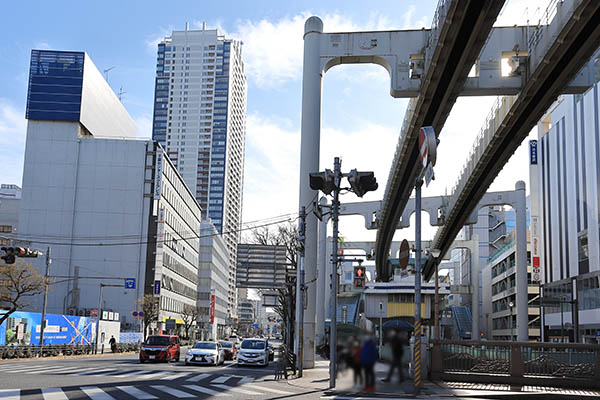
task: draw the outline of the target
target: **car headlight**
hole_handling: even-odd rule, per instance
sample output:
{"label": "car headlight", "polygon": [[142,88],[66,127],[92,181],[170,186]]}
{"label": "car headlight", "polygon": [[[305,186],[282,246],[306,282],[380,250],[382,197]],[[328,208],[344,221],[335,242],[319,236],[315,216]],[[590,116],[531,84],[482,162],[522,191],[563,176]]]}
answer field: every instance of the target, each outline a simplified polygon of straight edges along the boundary
{"label": "car headlight", "polygon": [[192,355],[192,351],[190,350],[188,350],[187,353],[187,355]]}

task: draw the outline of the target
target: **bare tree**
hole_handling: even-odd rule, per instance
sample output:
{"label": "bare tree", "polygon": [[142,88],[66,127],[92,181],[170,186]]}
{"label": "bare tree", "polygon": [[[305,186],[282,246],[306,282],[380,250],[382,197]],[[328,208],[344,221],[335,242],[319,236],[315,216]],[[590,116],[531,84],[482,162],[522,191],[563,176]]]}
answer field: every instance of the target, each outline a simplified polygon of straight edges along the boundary
{"label": "bare tree", "polygon": [[148,330],[151,322],[157,320],[159,308],[158,299],[151,294],[146,294],[141,298],[137,300],[138,305],[140,306],[143,312],[144,334],[144,343],[148,335]]}
{"label": "bare tree", "polygon": [[0,265],[0,307],[8,310],[0,316],[0,325],[16,311],[24,308],[30,304],[29,301],[31,297],[43,293],[45,285],[45,277],[39,273],[31,264],[27,263],[20,259],[17,259],[15,264]]}
{"label": "bare tree", "polygon": [[185,304],[181,313],[180,314],[184,323],[185,338],[189,340],[189,331],[197,320],[199,315],[198,306],[194,305]]}
{"label": "bare tree", "polygon": [[[278,225],[273,229],[268,226],[263,227],[252,230],[252,236],[251,241],[257,244],[268,245],[281,245],[286,247],[286,260],[292,270],[296,271],[297,263],[297,248],[298,228],[294,223],[290,222]],[[294,337],[296,298],[295,276],[293,274],[286,279],[286,289],[278,289],[278,302],[274,310],[282,320],[284,343],[293,343]],[[288,342],[288,333],[290,336]]]}

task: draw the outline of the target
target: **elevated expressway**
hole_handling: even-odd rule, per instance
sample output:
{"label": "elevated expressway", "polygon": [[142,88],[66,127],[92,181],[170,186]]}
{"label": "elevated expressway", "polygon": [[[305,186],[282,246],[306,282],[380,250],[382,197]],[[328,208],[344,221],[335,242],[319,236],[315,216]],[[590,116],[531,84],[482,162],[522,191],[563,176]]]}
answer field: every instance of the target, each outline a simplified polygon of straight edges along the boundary
{"label": "elevated expressway", "polygon": [[[531,129],[560,93],[580,93],[593,81],[589,69],[581,69],[598,46],[600,31],[599,11],[600,3],[592,0],[574,0],[569,2],[554,2],[537,27],[496,28],[485,30],[488,21],[478,29],[476,24],[463,29],[472,29],[471,41],[460,44],[456,37],[445,46],[437,46],[435,51],[454,46],[462,47],[458,55],[464,62],[452,70],[453,62],[442,63],[450,72],[439,71],[434,61],[428,71],[421,95],[410,102],[393,162],[378,219],[376,254],[378,280],[388,280],[387,258],[394,233],[414,185],[418,172],[417,133],[421,126],[432,125],[438,136],[457,95],[490,94],[517,95],[506,110],[506,99],[502,105],[507,116],[498,127],[494,126],[495,134],[479,136],[481,143],[476,146],[455,190],[450,197],[448,205],[441,216],[445,220],[434,239],[434,247],[446,252],[457,234],[495,177]],[[492,83],[486,89],[483,71],[486,66],[485,52],[495,45],[504,51],[506,35],[501,36],[502,30],[510,30],[514,44],[513,53],[505,51],[518,64],[514,75],[501,85]],[[467,77],[468,70],[482,51],[477,64],[480,70],[479,79]],[[431,258],[424,267],[424,278],[430,279],[434,271],[434,263]],[[481,13],[489,16],[496,9]],[[453,81],[442,74],[451,74]],[[442,31],[440,41],[446,40]],[[430,93],[436,93],[433,100]],[[478,34],[478,41],[473,39]]]}
{"label": "elevated expressway", "polygon": [[[555,16],[550,24],[539,28],[530,36],[529,59],[528,68],[532,71],[525,85],[516,98],[502,98],[493,111],[498,122],[485,128],[477,139],[474,148],[450,197],[444,217],[444,224],[438,230],[433,241],[433,247],[441,250],[442,255],[448,250],[457,234],[467,219],[473,212],[477,212],[476,207],[495,178],[517,148],[558,96],[588,61],[600,44],[600,2],[595,0],[558,2]],[[434,272],[435,264],[433,259],[429,259],[424,268],[424,279],[430,280]]]}
{"label": "elevated expressway", "polygon": [[427,51],[425,67],[426,71],[419,96],[410,100],[400,138],[390,173],[379,219],[381,221],[377,233],[376,260],[377,280],[386,281],[389,277],[387,261],[392,239],[419,172],[418,165],[417,137],[420,126],[431,125],[438,135],[457,98],[461,92],[470,70],[476,61],[498,15],[504,4],[504,0],[494,1],[449,1],[441,2],[433,22],[432,31],[437,29],[437,36]]}

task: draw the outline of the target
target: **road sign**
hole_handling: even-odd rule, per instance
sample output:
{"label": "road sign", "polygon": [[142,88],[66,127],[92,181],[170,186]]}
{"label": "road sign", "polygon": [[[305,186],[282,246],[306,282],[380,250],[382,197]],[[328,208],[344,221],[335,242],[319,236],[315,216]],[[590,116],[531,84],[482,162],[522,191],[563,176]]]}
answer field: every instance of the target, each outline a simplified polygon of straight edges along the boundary
{"label": "road sign", "polygon": [[160,297],[161,280],[155,280],[154,283],[154,289],[153,291],[154,297]]}
{"label": "road sign", "polygon": [[90,317],[98,317],[98,311],[97,309],[94,309],[90,310]]}
{"label": "road sign", "polygon": [[400,267],[403,271],[407,266],[409,261],[410,255],[409,243],[405,238],[401,243],[400,247],[399,258],[399,263]]}
{"label": "road sign", "polygon": [[215,295],[211,295],[210,310],[210,323],[213,324],[214,324],[215,311]]}
{"label": "road sign", "polygon": [[143,311],[139,311],[138,313],[138,317],[142,318],[144,317],[144,313]]}
{"label": "road sign", "polygon": [[138,312],[136,311],[132,311],[132,317],[134,318],[138,318]]}
{"label": "road sign", "polygon": [[437,151],[437,139],[434,131],[431,126],[425,126],[420,129],[418,142],[420,158],[423,168],[426,168],[428,163],[435,167]]}
{"label": "road sign", "polygon": [[167,319],[166,320],[166,329],[169,330],[174,330],[176,325],[176,320],[171,318]]}
{"label": "road sign", "polygon": [[136,278],[125,278],[125,283],[124,285],[125,289],[135,289],[136,287]]}

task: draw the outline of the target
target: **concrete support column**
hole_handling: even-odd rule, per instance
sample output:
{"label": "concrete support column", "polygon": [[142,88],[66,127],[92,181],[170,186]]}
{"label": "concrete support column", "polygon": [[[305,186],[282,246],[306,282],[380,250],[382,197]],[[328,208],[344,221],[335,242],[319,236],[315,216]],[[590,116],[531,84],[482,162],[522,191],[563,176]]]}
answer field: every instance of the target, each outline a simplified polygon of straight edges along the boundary
{"label": "concrete support column", "polygon": [[[316,192],[309,188],[309,173],[319,171],[319,160],[321,117],[321,103],[322,71],[320,65],[320,35],[323,31],[323,22],[318,18],[313,16],[307,19],[305,24],[303,74],[302,99],[301,142],[299,205],[309,207],[313,200],[316,200]],[[316,283],[310,283],[306,292],[307,302],[303,327],[303,347],[303,368],[313,368],[315,351]],[[311,212],[306,219],[305,267],[306,282],[313,282],[316,278],[317,250],[317,219]],[[299,321],[299,307],[297,307],[296,321]],[[296,332],[300,332],[297,326]]]}
{"label": "concrete support column", "polygon": [[[319,238],[318,245],[317,273],[318,277],[317,282],[316,321],[316,344],[320,346],[323,342],[325,332],[324,328],[325,314],[325,310],[324,306],[326,297],[326,290],[327,262],[327,226],[328,218],[323,216],[323,220],[319,222],[318,227]],[[320,201],[321,206],[327,205],[327,201],[326,197],[322,197]]]}
{"label": "concrete support column", "polygon": [[480,340],[480,306],[479,299],[480,295],[479,278],[480,265],[479,260],[479,239],[478,235],[473,235],[471,242],[471,282],[472,304],[472,327],[471,340]]}
{"label": "concrete support column", "polygon": [[517,341],[528,341],[528,284],[527,261],[527,247],[526,224],[526,187],[524,181],[518,181],[515,186],[516,198],[514,206],[516,219],[516,309]]}

